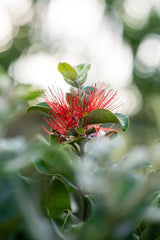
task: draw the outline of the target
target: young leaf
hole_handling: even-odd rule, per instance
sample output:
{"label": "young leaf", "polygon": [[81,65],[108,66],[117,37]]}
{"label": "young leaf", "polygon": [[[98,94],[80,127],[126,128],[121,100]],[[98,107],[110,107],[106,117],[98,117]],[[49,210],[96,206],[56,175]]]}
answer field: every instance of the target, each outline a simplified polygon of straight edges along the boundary
{"label": "young leaf", "polygon": [[76,80],[78,76],[77,72],[72,66],[67,63],[63,62],[64,63],[59,63],[58,65],[58,69],[60,73],[64,76],[64,78],[70,79],[70,80],[74,81]]}
{"label": "young leaf", "polygon": [[79,78],[82,74],[84,74],[85,73],[86,75],[89,70],[91,66],[91,64],[81,64],[79,65],[78,65],[74,67],[78,73]]}
{"label": "young leaf", "polygon": [[90,64],[81,64],[79,65],[78,65],[74,67],[77,71],[78,73],[78,77],[77,81],[76,81],[79,87],[84,84],[85,80],[86,82],[87,74],[91,66]]}

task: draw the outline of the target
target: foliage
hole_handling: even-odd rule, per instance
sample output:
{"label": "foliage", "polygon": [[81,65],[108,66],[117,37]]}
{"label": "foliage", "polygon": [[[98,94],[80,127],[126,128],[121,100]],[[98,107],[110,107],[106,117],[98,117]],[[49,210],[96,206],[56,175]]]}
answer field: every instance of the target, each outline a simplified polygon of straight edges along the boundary
{"label": "foliage", "polygon": [[[30,85],[19,84],[10,79],[4,69],[8,70],[11,63],[30,47],[33,42],[32,36],[33,28],[33,23],[20,27],[17,36],[13,36],[13,43],[5,53],[0,53],[1,66],[0,73],[0,191],[0,239],[11,240],[18,239],[49,240],[53,239],[94,240],[158,240],[160,236],[160,213],[159,209],[160,197],[160,176],[159,172],[160,166],[159,161],[160,155],[159,132],[160,128],[159,121],[159,95],[160,87],[158,66],[151,74],[139,74],[135,64],[133,70],[133,82],[138,88],[143,99],[143,107],[136,115],[132,116],[130,128],[127,133],[120,132],[118,136],[113,135],[106,139],[94,139],[88,137],[85,147],[80,144],[85,140],[82,135],[58,145],[54,134],[49,135],[49,142],[40,135],[34,136],[34,132],[40,132],[41,124],[40,120],[50,112],[49,106],[44,102],[38,103],[37,97],[41,96],[42,91]],[[120,21],[123,27],[123,39],[128,42],[133,52],[135,60],[140,45],[145,37],[152,33],[159,35],[159,27],[160,17],[153,9],[145,26],[139,29],[127,24],[123,17],[125,0],[106,0],[106,15],[117,21]],[[84,64],[72,67],[66,63],[61,63],[58,68],[67,83],[71,84],[75,92],[77,88],[81,88],[88,94],[93,90],[91,86],[83,87],[90,65]],[[123,115],[118,116],[105,110],[102,114],[106,115],[110,114],[112,120],[119,121],[123,130],[128,128],[128,119]],[[100,117],[96,114],[90,121],[95,125]],[[88,135],[92,135],[95,129],[91,129]],[[83,151],[80,152],[82,156],[77,155],[80,147]],[[45,41],[44,49],[49,47]],[[25,115],[26,107],[29,114]],[[35,114],[32,110],[39,110]]]}
{"label": "foliage", "polygon": [[[0,140],[0,182],[1,190],[0,203],[1,221],[0,230],[1,234],[0,239],[44,239],[48,240],[53,239],[98,239],[102,240],[107,239],[111,240],[150,239],[157,239],[159,236],[159,193],[160,189],[159,180],[159,172],[154,171],[151,165],[153,150],[146,148],[136,148],[126,152],[124,150],[125,141],[122,134],[115,138],[103,138],[87,141],[83,147],[83,151],[80,157],[73,147],[73,143],[81,148],[84,138],[77,138],[57,145],[56,138],[51,134],[49,143],[44,137],[40,136],[28,143],[24,136],[16,136],[12,138],[5,138],[5,129],[4,130]],[[8,109],[11,111],[10,115],[5,114],[6,108],[1,111],[3,117],[4,129],[7,128],[7,121],[14,121],[25,109],[27,105],[27,100],[37,98],[42,91],[37,90],[33,91],[28,85],[15,85],[7,78],[8,83],[5,94],[1,93],[7,102]],[[9,103],[9,97],[12,93],[12,101]],[[1,78],[1,85],[3,85],[4,78]],[[21,111],[14,111],[22,106]],[[121,160],[118,159],[121,151],[121,156]],[[47,106],[41,104],[42,108]],[[14,109],[10,108],[14,105]]]}

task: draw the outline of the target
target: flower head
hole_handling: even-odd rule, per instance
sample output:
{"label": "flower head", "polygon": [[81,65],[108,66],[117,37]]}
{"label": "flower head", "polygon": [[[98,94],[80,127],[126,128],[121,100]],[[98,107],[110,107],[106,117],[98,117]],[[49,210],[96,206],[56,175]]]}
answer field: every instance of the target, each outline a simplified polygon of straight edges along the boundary
{"label": "flower head", "polygon": [[109,136],[114,133],[118,129],[114,129],[114,123],[109,127],[104,127],[100,124],[96,124],[90,125],[88,123],[89,120],[84,122],[85,117],[94,110],[99,109],[106,109],[111,111],[115,111],[120,105],[116,96],[116,92],[113,90],[108,90],[103,83],[98,83],[100,84],[96,84],[86,91],[79,91],[77,94],[73,91],[65,96],[60,88],[59,90],[53,89],[52,91],[50,88],[48,94],[45,95],[45,99],[47,104],[50,108],[49,114],[50,116],[50,120],[45,119],[46,123],[50,126],[52,130],[52,134],[57,135],[57,138],[66,140],[72,137],[83,136],[88,139],[90,138],[97,137],[104,135],[109,134]]}

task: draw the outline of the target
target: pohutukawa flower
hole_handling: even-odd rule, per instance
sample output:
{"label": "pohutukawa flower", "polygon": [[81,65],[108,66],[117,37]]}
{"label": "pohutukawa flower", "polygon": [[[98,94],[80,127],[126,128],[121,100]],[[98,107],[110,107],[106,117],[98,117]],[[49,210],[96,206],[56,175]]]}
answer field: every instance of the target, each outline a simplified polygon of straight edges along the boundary
{"label": "pohutukawa flower", "polygon": [[109,127],[102,127],[102,124],[96,124],[88,125],[89,117],[88,121],[84,122],[85,117],[92,111],[98,109],[106,109],[111,111],[115,111],[121,105],[118,100],[116,91],[112,90],[107,87],[102,83],[96,84],[86,91],[82,91],[77,94],[73,91],[65,96],[60,88],[59,90],[53,89],[49,89],[49,92],[45,96],[45,100],[47,104],[51,110],[49,111],[50,119],[45,119],[46,123],[51,127],[53,133],[51,133],[44,127],[45,130],[50,134],[53,134],[57,136],[57,138],[66,140],[83,135],[87,139],[93,138],[105,135],[111,136],[115,132],[120,128],[114,129],[114,123]]}

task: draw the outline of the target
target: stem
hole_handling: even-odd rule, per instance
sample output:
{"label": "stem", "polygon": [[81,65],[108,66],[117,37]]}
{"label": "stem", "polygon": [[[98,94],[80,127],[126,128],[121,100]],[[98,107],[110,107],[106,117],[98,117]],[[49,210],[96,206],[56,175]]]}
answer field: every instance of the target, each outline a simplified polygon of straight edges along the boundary
{"label": "stem", "polygon": [[85,142],[81,142],[79,146],[80,148],[80,156],[83,157],[85,152],[84,150],[85,144]]}
{"label": "stem", "polygon": [[[80,190],[81,196],[82,194],[83,207],[82,220],[85,221],[88,215],[88,202],[87,197],[86,199],[84,195]],[[81,160],[82,158],[85,154],[85,141],[81,142],[79,146],[80,150],[80,154]]]}
{"label": "stem", "polygon": [[87,198],[85,198],[84,194],[83,197],[83,213],[82,220],[85,221],[88,215],[88,202]]}
{"label": "stem", "polygon": [[[80,189],[78,191],[80,194],[82,198],[82,220],[85,221],[88,215],[88,202],[87,197],[86,199],[83,193],[82,193]],[[78,157],[79,155],[82,161],[82,157],[83,157],[85,153],[84,149],[85,151],[85,141],[81,141],[83,142],[79,143],[79,148],[77,147],[75,143],[71,143],[72,146],[75,150],[78,155]]]}

